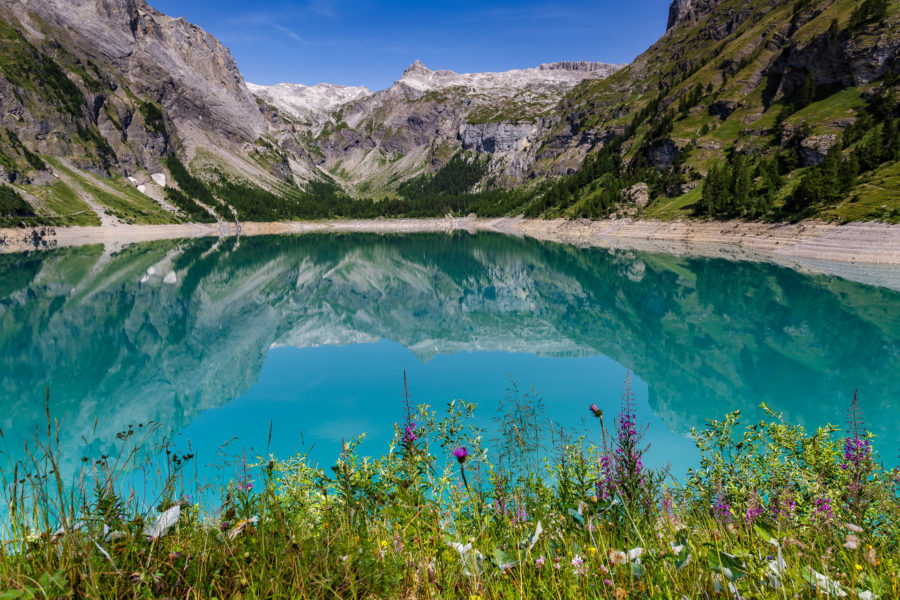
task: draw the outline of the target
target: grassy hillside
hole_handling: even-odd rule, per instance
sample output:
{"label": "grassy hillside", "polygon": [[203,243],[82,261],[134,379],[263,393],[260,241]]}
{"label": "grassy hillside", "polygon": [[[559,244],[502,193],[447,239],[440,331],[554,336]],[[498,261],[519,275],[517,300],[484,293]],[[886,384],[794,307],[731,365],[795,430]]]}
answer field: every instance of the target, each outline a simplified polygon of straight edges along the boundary
{"label": "grassy hillside", "polygon": [[[823,217],[843,220],[869,218],[896,220],[900,202],[895,170],[899,146],[897,130],[897,77],[900,5],[882,0],[799,0],[795,2],[741,2],[726,0],[702,16],[679,23],[629,66],[606,80],[584,82],[570,93],[560,108],[577,129],[610,140],[584,164],[591,169],[598,160],[605,164],[591,176],[568,177],[551,186],[531,212],[597,217],[622,207],[625,189],[641,181],[649,186],[649,203],[640,214],[662,218],[684,216],[765,218]],[[552,163],[557,157],[548,148],[543,154],[543,164]]]}

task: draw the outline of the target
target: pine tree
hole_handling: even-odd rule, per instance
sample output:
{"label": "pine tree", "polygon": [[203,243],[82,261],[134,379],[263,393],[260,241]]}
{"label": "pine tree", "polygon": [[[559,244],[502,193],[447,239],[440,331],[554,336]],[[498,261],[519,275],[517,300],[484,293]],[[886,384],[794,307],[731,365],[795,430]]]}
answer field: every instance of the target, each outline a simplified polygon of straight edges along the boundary
{"label": "pine tree", "polygon": [[731,182],[731,196],[730,201],[732,213],[737,213],[745,211],[750,205],[752,186],[752,179],[747,159],[739,153],[735,158]]}
{"label": "pine tree", "polygon": [[801,90],[798,105],[799,108],[804,108],[813,102],[816,97],[816,79],[813,73],[808,73]]}

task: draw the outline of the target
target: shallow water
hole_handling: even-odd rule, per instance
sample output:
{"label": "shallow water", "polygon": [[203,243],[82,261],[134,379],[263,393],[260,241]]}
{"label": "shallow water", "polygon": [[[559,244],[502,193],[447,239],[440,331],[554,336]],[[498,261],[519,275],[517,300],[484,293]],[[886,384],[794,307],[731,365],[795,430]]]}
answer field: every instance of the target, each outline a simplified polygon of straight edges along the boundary
{"label": "shallow water", "polygon": [[74,470],[82,458],[112,451],[116,433],[134,424],[158,421],[174,431],[177,447],[194,451],[201,476],[211,477],[228,456],[306,452],[325,466],[337,456],[342,440],[366,433],[362,452],[375,455],[387,450],[395,422],[400,421],[402,372],[406,369],[413,401],[441,407],[454,398],[478,403],[477,424],[487,429],[488,446],[497,408],[513,385],[541,394],[546,418],[573,435],[597,436],[596,421],[587,418],[587,405],[595,401],[609,415],[616,414],[627,369],[632,368],[639,420],[648,425],[649,462],[681,474],[698,459],[688,432],[739,408],[749,423],[761,416],[761,402],[805,427],[844,423],[846,408],[857,388],[865,420],[886,463],[897,464],[900,424],[895,418],[900,382],[900,292],[826,276],[811,276],[769,264],[579,248],[493,234],[380,236],[343,234],[170,241],[141,244],[110,255],[99,245],[0,258],[0,421],[8,458],[21,458],[23,444],[44,421],[44,388],[50,386],[52,413],[62,421],[63,467]]}

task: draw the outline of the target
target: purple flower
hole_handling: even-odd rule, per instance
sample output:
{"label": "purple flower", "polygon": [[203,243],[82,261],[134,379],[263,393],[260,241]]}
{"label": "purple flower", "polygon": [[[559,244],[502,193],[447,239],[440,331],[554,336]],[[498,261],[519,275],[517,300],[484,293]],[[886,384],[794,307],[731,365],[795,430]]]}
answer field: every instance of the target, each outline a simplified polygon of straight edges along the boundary
{"label": "purple flower", "polygon": [[410,444],[416,441],[419,437],[415,430],[416,430],[416,426],[415,422],[411,422],[404,428],[403,439],[403,443]]}
{"label": "purple flower", "polygon": [[536,568],[541,568],[545,563],[546,558],[542,555],[536,559],[534,564]]}
{"label": "purple flower", "polygon": [[871,456],[871,449],[868,439],[861,437],[849,437],[845,443],[845,447],[844,458],[846,462],[842,464],[842,468],[846,470],[852,467],[858,467]]}
{"label": "purple flower", "polygon": [[747,509],[745,516],[745,522],[749,525],[754,523],[761,515],[763,511],[762,506],[755,506]]}
{"label": "purple flower", "polygon": [[815,512],[816,516],[825,520],[829,520],[833,518],[832,508],[830,504],[830,498],[821,498],[816,500],[816,507]]}
{"label": "purple flower", "polygon": [[614,466],[611,457],[605,453],[600,456],[600,463],[601,475],[596,485],[598,497],[606,502],[615,496],[615,478],[613,472]]}
{"label": "purple flower", "polygon": [[600,418],[603,416],[603,412],[596,404],[592,403],[589,407],[589,410],[593,413],[595,417]]}
{"label": "purple flower", "polygon": [[717,497],[713,507],[714,514],[717,520],[722,523],[730,523],[732,520],[731,507],[721,495]]}
{"label": "purple flower", "polygon": [[461,465],[464,464],[468,456],[468,452],[466,447],[457,447],[453,452],[453,454]]}

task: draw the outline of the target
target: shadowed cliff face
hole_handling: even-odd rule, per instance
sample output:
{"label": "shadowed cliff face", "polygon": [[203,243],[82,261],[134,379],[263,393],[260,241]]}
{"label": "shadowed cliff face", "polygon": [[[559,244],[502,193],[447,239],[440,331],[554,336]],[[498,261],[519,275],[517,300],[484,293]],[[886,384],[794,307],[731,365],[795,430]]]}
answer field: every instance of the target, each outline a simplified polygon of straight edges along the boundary
{"label": "shadowed cliff face", "polygon": [[201,411],[231,402],[255,382],[269,349],[275,345],[309,347],[395,340],[423,359],[463,350],[498,350],[552,356],[606,355],[631,368],[649,385],[651,407],[673,431],[685,432],[737,408],[753,419],[761,402],[808,426],[843,422],[845,407],[857,387],[870,429],[878,435],[886,457],[895,456],[900,434],[892,417],[900,384],[900,293],[830,278],[806,275],[771,265],[577,248],[493,235],[383,237],[374,235],[308,236],[223,241],[201,240],[145,244],[109,256],[98,246],[23,255],[0,255],[0,391],[5,415],[0,423],[11,449],[43,418],[43,388],[50,385],[55,415],[64,416],[64,445],[74,446],[99,418],[97,438],[107,442],[126,425],[156,420],[179,430]]}

